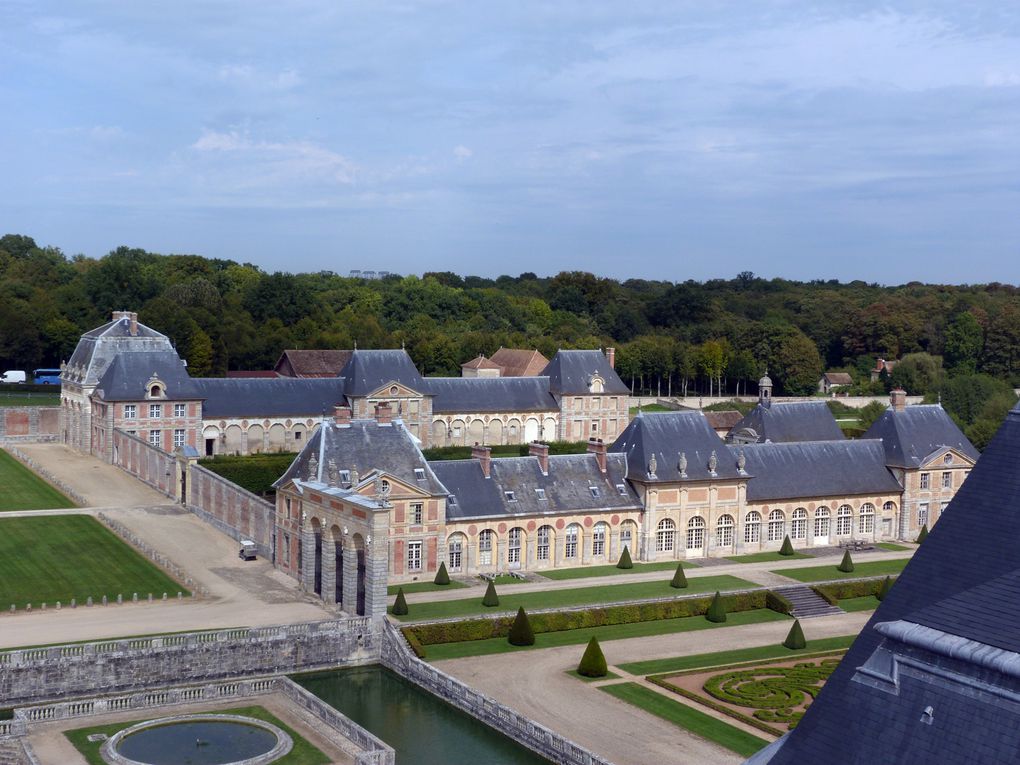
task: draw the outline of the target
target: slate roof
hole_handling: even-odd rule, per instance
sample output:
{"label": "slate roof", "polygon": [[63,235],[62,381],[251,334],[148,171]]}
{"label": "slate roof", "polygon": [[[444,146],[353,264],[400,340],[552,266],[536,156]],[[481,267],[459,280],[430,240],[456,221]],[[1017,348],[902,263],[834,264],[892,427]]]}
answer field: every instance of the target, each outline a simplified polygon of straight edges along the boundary
{"label": "slate roof", "polygon": [[354,350],[341,372],[347,383],[347,395],[360,397],[369,395],[390,382],[396,382],[421,393],[424,388],[423,379],[406,351],[399,350]]}
{"label": "slate roof", "polygon": [[206,419],[241,417],[256,418],[288,416],[293,417],[320,417],[325,412],[331,414],[334,406],[344,401],[344,380],[340,378],[193,378],[191,382],[200,398],[204,398],[203,415]]}
{"label": "slate roof", "polygon": [[735,437],[743,430],[751,430],[756,436],[759,443],[770,441],[774,443],[805,441],[840,441],[846,439],[825,401],[811,402],[792,402],[782,403],[773,401],[769,404],[759,403],[730,430],[730,437]]}
{"label": "slate roof", "polygon": [[605,381],[604,394],[630,394],[629,388],[625,385],[602,352],[597,350],[559,350],[541,374],[550,378],[550,389],[556,395],[590,394],[590,380],[596,373]]}
{"label": "slate roof", "polygon": [[119,353],[108,367],[96,387],[105,401],[137,401],[145,398],[148,380],[154,376],[163,382],[165,396],[160,400],[192,400],[202,398],[201,394],[195,387],[182,361],[173,350],[145,352]]}
{"label": "slate roof", "polygon": [[746,460],[745,471],[755,477],[747,483],[747,500],[752,501],[768,501],[812,497],[818,498],[878,494],[899,494],[903,489],[885,464],[885,454],[880,442],[874,440],[834,441],[732,445],[728,447],[734,461],[742,451]]}
{"label": "slate roof", "polygon": [[480,354],[480,355],[468,362],[461,365],[461,369],[491,369],[502,370],[501,366]]}
{"label": "slate roof", "polygon": [[558,411],[558,405],[549,390],[549,377],[505,378],[501,377],[483,378],[439,378],[425,377],[419,390],[433,395],[433,413],[463,413],[507,411],[514,412],[535,412]]}
{"label": "slate roof", "polygon": [[[608,450],[614,453],[622,453],[626,456],[629,476],[634,480],[668,482],[680,481],[679,456],[682,451],[687,459],[686,480],[708,480],[714,478],[735,478],[739,476],[735,459],[700,411],[680,411],[666,413],[638,414]],[[708,464],[713,450],[717,457],[716,476],[710,475]],[[648,467],[653,453],[657,462],[655,479],[648,475]]]}
{"label": "slate roof", "polygon": [[[431,462],[433,470],[455,500],[447,503],[447,518],[458,519],[553,515],[576,511],[619,510],[641,510],[641,502],[626,480],[626,461],[622,454],[607,454],[607,474],[601,474],[595,455],[590,454],[550,455],[548,475],[543,475],[537,457],[497,458],[490,461],[490,478],[485,478],[478,459]],[[540,499],[536,489],[544,489],[546,499]],[[513,491],[514,501],[507,498],[506,491]],[[598,489],[598,497],[593,496],[590,486]],[[624,486],[622,495],[618,485]]]}
{"label": "slate roof", "polygon": [[337,377],[352,355],[352,350],[318,349],[288,349],[283,351],[273,369],[285,376],[302,377]]}
{"label": "slate roof", "polygon": [[131,322],[129,318],[124,317],[110,322],[83,334],[67,363],[67,369],[64,374],[70,379],[85,386],[96,385],[114,359],[118,354],[130,352],[175,351],[168,337],[142,324],[137,324],[137,334],[131,335]]}
{"label": "slate roof", "polygon": [[[1020,600],[1016,596],[1016,577],[1020,564],[1020,512],[1020,405],[1012,410],[954,498],[805,715],[768,762],[772,765],[811,763],[938,763],[942,765],[982,765],[1017,761],[1020,706],[1006,698],[1020,698],[1020,684],[1009,668],[1016,661],[990,665],[980,658],[1006,647],[1014,651],[1020,628]],[[899,672],[893,687],[883,688],[855,677],[863,664],[883,658],[878,646],[892,656],[909,654],[913,649],[877,631],[876,624],[894,625],[900,622],[917,622],[980,644],[973,650],[958,653],[955,659],[932,652],[918,654],[922,668]],[[920,721],[927,706],[934,708],[931,726]],[[947,647],[955,640],[944,636],[940,642]],[[992,618],[978,615],[984,609]]]}
{"label": "slate roof", "polygon": [[494,363],[502,367],[502,376],[509,377],[535,376],[541,374],[543,369],[548,365],[549,360],[536,350],[512,349],[502,347],[489,359]]}
{"label": "slate roof", "polygon": [[882,439],[886,454],[887,464],[900,467],[915,468],[923,464],[937,451],[943,447],[948,447],[958,451],[972,459],[977,460],[979,453],[940,405],[915,405],[899,410],[889,407],[862,437]]}

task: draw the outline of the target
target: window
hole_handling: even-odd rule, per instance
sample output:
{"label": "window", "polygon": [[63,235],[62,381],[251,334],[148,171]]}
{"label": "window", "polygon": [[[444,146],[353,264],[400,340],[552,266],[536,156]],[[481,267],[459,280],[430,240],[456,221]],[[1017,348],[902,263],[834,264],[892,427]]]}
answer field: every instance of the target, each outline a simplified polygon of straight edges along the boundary
{"label": "window", "polygon": [[599,487],[589,486],[589,490],[593,498],[598,499],[600,496],[600,492]]}
{"label": "window", "polygon": [[785,514],[780,510],[776,509],[771,511],[768,517],[767,536],[768,541],[772,542],[777,541],[781,541],[785,535]]}
{"label": "window", "polygon": [[883,504],[883,513],[892,513],[896,511],[896,505],[893,501],[888,501]]}
{"label": "window", "polygon": [[814,527],[814,537],[829,537],[830,515],[828,508],[822,507],[815,512]]}
{"label": "window", "polygon": [[291,559],[291,546],[290,535],[285,533],[283,536],[283,547],[282,552],[283,562],[285,566],[289,566]]}
{"label": "window", "polygon": [[303,434],[301,431],[295,431],[293,435],[293,437],[296,442],[302,440]]}
{"label": "window", "polygon": [[175,448],[179,447],[183,447],[185,444],[185,429],[175,429],[173,432],[173,444]]}
{"label": "window", "polygon": [[594,525],[592,552],[593,556],[597,557],[601,557],[605,555],[606,532],[607,526],[603,521]]}
{"label": "window", "polygon": [[543,501],[547,500],[546,490],[542,488],[537,488],[535,489],[538,501]]}
{"label": "window", "polygon": [[875,508],[873,504],[869,503],[862,504],[860,512],[858,528],[860,534],[872,534],[874,531],[874,522]]}
{"label": "window", "polygon": [[952,472],[942,472],[942,480],[941,484],[943,489],[951,489],[953,486],[953,476]]}
{"label": "window", "polygon": [[149,443],[153,446],[160,448],[162,447],[162,432],[157,430],[149,431]]}
{"label": "window", "polygon": [[920,473],[920,489],[925,490],[930,488],[930,473]]}
{"label": "window", "polygon": [[745,519],[744,538],[744,543],[756,543],[760,542],[761,534],[761,515],[756,511],[747,512]]}
{"label": "window", "polygon": [[137,417],[137,409],[135,404],[124,405],[124,417],[128,419],[133,419]]}
{"label": "window", "polygon": [[625,484],[616,484],[616,488],[618,492],[621,496],[626,496],[627,492]]}
{"label": "window", "polygon": [[704,547],[705,525],[705,520],[698,516],[693,516],[689,521],[687,526],[686,543],[687,550],[700,550]]}
{"label": "window", "polygon": [[505,496],[507,501],[512,502],[516,502],[515,491],[504,491]]}
{"label": "window", "polygon": [[597,433],[598,431],[598,423],[594,422],[592,423],[591,424],[591,432],[593,433]]}
{"label": "window", "polygon": [[413,503],[411,506],[412,523],[416,525],[421,525],[423,518],[423,503]]}
{"label": "window", "polygon": [[631,525],[629,522],[624,524],[622,528],[621,527],[620,538],[621,546],[628,548],[629,551],[633,550],[632,545],[632,532]]}
{"label": "window", "polygon": [[407,566],[409,571],[419,571],[422,567],[422,541],[408,542],[407,557]]}
{"label": "window", "polygon": [[600,409],[601,407],[601,399],[598,397],[594,397],[592,400],[592,408],[595,409]]}
{"label": "window", "polygon": [[149,404],[149,418],[160,418],[162,410],[161,404]]}
{"label": "window", "polygon": [[186,417],[186,404],[178,403],[174,405],[174,417],[179,418]]}
{"label": "window", "polygon": [[836,530],[836,536],[847,536],[851,534],[852,530],[852,508],[848,505],[842,505],[837,509]]}
{"label": "window", "polygon": [[152,397],[160,397],[162,393],[162,388],[158,385],[152,385],[149,391],[149,395]]}
{"label": "window", "polygon": [[929,510],[929,503],[920,503],[918,507],[918,516],[917,523],[918,527],[924,526],[928,522]]}
{"label": "window", "polygon": [[656,540],[656,552],[666,552],[673,551],[675,547],[675,525],[673,521],[667,518],[660,521],[657,527]]}
{"label": "window", "polygon": [[339,470],[339,480],[344,484],[349,484],[351,476],[349,470]]}
{"label": "window", "polygon": [[807,523],[808,513],[805,508],[796,508],[792,515],[790,536],[791,534],[791,539],[805,539],[807,531]]}
{"label": "window", "polygon": [[950,452],[944,455],[943,462],[946,465],[951,465],[953,462],[953,456]]}
{"label": "window", "polygon": [[416,480],[425,480],[426,476],[425,474],[425,470],[421,468],[414,468],[414,472]]}
{"label": "window", "polygon": [[539,528],[537,533],[536,560],[548,561],[550,557],[550,543],[552,535],[552,528],[546,525]]}
{"label": "window", "polygon": [[455,495],[449,495],[447,501],[448,505],[451,507],[457,506],[457,499]]}
{"label": "window", "polygon": [[577,524],[572,524],[566,528],[565,545],[565,558],[576,558],[577,554],[578,534],[579,528]]}
{"label": "window", "polygon": [[492,551],[494,532],[490,529],[485,529],[479,533],[479,565],[492,565]]}
{"label": "window", "polygon": [[513,564],[519,564],[521,560],[521,553],[523,530],[518,527],[510,529],[508,538],[509,542],[508,547],[508,563]]}
{"label": "window", "polygon": [[449,568],[453,571],[460,571],[463,563],[463,543],[461,535],[458,535],[450,539],[448,546],[448,558]]}
{"label": "window", "polygon": [[721,547],[729,547],[733,545],[734,533],[733,535],[735,522],[731,515],[726,514],[719,517],[717,524],[717,545]]}

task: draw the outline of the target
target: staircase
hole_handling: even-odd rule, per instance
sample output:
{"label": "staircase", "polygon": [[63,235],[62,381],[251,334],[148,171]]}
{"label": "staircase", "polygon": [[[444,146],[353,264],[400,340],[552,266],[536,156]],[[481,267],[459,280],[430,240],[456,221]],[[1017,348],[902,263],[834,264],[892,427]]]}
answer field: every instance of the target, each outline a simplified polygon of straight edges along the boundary
{"label": "staircase", "polygon": [[802,619],[846,613],[837,607],[831,605],[808,586],[799,585],[780,587],[774,587],[773,591],[781,595],[791,602],[793,606],[792,616]]}

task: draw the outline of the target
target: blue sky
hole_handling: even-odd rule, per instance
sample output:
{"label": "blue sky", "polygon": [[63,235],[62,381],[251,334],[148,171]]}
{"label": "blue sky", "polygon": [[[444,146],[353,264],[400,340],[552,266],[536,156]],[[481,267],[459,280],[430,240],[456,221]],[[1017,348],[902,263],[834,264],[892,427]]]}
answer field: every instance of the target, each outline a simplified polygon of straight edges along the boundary
{"label": "blue sky", "polygon": [[0,18],[0,232],[27,233],[42,243],[97,256],[121,244],[254,262],[269,270],[446,270],[487,275],[581,269],[621,278],[705,279],[750,270],[765,276],[937,282],[1020,281],[1020,5],[1009,2],[847,3],[757,0],[753,2],[357,2],[66,2],[2,0]]}

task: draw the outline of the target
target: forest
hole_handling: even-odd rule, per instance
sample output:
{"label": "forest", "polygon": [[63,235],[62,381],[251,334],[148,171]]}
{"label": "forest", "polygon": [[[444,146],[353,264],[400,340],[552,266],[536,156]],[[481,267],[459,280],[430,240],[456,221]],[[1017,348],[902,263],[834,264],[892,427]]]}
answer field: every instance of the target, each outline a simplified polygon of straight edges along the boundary
{"label": "forest", "polygon": [[[81,333],[107,322],[112,310],[137,310],[141,322],[170,336],[194,376],[220,376],[228,370],[270,369],[285,348],[405,348],[425,375],[459,375],[461,364],[481,353],[490,355],[500,347],[536,348],[549,358],[557,349],[617,347],[617,371],[636,393],[661,395],[754,393],[757,379],[767,370],[779,395],[813,394],[822,371],[849,371],[855,381],[851,393],[882,394],[895,384],[943,403],[968,431],[993,429],[1015,399],[1011,388],[1020,384],[1020,289],[1010,284],[958,285],[848,283],[760,278],[749,272],[703,282],[631,279],[623,282],[583,272],[563,272],[548,278],[529,273],[488,278],[443,272],[369,280],[333,273],[269,273],[252,264],[195,255],[165,255],[122,246],[97,259],[38,245],[29,235],[9,234],[0,237],[0,369],[25,369],[57,365],[71,354]],[[869,381],[877,357],[900,361],[891,374]]]}

